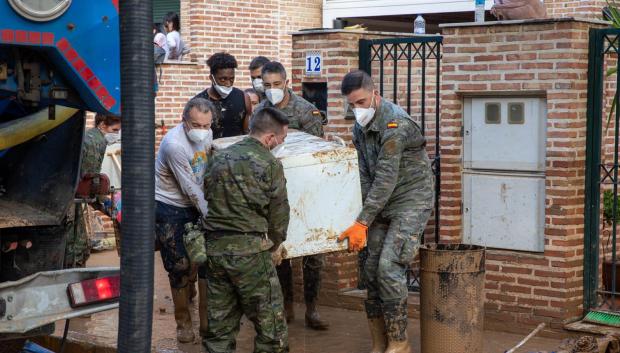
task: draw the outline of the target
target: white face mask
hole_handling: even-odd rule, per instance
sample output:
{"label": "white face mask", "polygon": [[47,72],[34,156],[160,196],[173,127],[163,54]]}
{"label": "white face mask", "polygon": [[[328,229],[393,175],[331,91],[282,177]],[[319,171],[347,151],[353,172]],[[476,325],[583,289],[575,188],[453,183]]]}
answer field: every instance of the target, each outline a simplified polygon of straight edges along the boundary
{"label": "white face mask", "polygon": [[196,143],[203,143],[206,145],[210,145],[212,142],[213,138],[213,134],[211,129],[191,129],[187,134],[189,139],[193,142]]}
{"label": "white face mask", "polygon": [[265,89],[264,91],[263,80],[260,78],[256,78],[252,81],[252,85],[256,92],[257,91],[259,93],[264,93]]}
{"label": "white face mask", "polygon": [[107,145],[111,145],[121,141],[121,136],[120,131],[116,133],[108,133],[104,134],[104,137],[107,143]]}
{"label": "white face mask", "polygon": [[368,108],[354,108],[352,109],[355,116],[357,122],[360,126],[364,127],[372,120],[374,116],[376,111],[375,107],[373,107],[375,99],[374,94],[373,95],[371,102],[371,106]]}
{"label": "white face mask", "polygon": [[207,135],[203,141],[203,144],[206,146],[211,146],[213,141],[213,131],[210,129],[208,129]]}
{"label": "white face mask", "polygon": [[283,100],[284,96],[284,89],[275,88],[273,89],[269,89],[265,90],[265,95],[266,93],[267,98],[273,105],[277,105],[278,104]]}
{"label": "white face mask", "polygon": [[215,89],[222,98],[224,99],[232,92],[233,88],[232,86],[228,87],[229,86],[222,86],[217,84],[214,78],[213,79],[213,85]]}
{"label": "white face mask", "polygon": [[[278,144],[273,148],[271,150],[272,155],[277,158],[281,157],[282,153],[285,151],[285,147],[284,142]],[[276,137],[276,142],[278,142],[277,139]]]}

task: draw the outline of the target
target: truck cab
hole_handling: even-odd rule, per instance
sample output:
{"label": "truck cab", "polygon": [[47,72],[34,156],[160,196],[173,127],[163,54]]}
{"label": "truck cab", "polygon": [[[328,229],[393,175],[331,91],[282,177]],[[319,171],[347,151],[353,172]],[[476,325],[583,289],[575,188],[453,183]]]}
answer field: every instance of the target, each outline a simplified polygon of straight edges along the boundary
{"label": "truck cab", "polygon": [[[87,111],[120,116],[120,57],[118,0],[8,0],[0,2],[0,14],[4,20],[0,28],[0,340],[3,334],[22,334],[36,327],[44,326],[56,320],[95,311],[109,304],[74,311],[65,290],[53,292],[64,304],[59,307],[39,308],[33,312],[31,300],[7,300],[16,296],[35,293],[31,289],[39,283],[68,287],[70,283],[111,275],[119,271],[112,269],[101,269],[62,270],[64,257],[67,229],[73,226],[72,212],[78,180]],[[43,282],[32,280],[40,277],[48,280]]]}

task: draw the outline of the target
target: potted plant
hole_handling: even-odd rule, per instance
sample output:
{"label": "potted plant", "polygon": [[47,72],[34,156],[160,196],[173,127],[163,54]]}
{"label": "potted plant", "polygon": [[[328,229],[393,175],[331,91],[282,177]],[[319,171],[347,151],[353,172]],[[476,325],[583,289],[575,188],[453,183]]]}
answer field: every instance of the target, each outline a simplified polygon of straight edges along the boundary
{"label": "potted plant", "polygon": [[[614,196],[612,190],[606,190],[603,194],[603,234],[607,236],[607,241],[603,245],[603,255],[602,274],[604,287],[605,291],[610,292],[612,291],[612,276],[613,267],[611,249],[611,245],[612,231],[604,229],[613,226],[613,221],[614,217],[613,210]],[[616,292],[620,292],[620,257],[617,257],[616,262]],[[616,220],[620,222],[620,205],[618,205],[616,212]]]}

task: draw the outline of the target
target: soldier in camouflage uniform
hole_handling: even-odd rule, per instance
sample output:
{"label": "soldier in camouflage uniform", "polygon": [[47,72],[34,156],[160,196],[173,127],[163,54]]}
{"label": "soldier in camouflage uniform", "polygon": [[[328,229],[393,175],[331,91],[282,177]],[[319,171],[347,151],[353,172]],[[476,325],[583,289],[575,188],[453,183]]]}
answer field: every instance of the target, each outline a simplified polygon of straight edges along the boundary
{"label": "soldier in camouflage uniform", "polygon": [[250,124],[250,135],[243,140],[214,154],[205,177],[205,193],[209,207],[205,225],[207,232],[207,308],[209,324],[206,337],[203,343],[209,353],[226,353],[235,351],[241,316],[245,314],[248,319],[253,322],[256,332],[254,353],[288,352],[288,332],[284,316],[281,289],[272,258],[280,257],[281,243],[285,240],[289,221],[289,207],[283,167],[270,151],[285,140],[287,132],[287,118],[274,109],[267,108],[254,115]]}
{"label": "soldier in camouflage uniform", "polygon": [[363,208],[354,224],[339,237],[341,241],[348,237],[350,250],[360,250],[366,242],[369,254],[364,270],[368,289],[365,305],[373,342],[372,352],[399,353],[409,352],[410,348],[406,333],[407,321],[407,301],[406,268],[413,260],[419,246],[419,240],[429,219],[434,198],[432,169],[425,149],[425,139],[419,127],[402,108],[382,98],[376,91],[370,77],[364,71],[356,71],[345,75],[341,89],[353,110],[357,121],[353,131],[353,141],[358,152]]}
{"label": "soldier in camouflage uniform", "polygon": [[286,115],[289,120],[289,128],[299,130],[319,137],[323,137],[322,117],[320,111],[313,105],[309,102],[293,93],[288,86],[287,74],[281,63],[273,61],[263,65],[262,72],[263,85],[267,99],[262,101],[257,108],[257,111],[264,107],[275,107]]}
{"label": "soldier in camouflage uniform", "polygon": [[[266,107],[276,108],[287,116],[289,121],[289,128],[299,130],[320,137],[324,136],[320,112],[315,106],[301,97],[297,96],[289,89],[286,72],[283,66],[277,62],[268,62],[263,65],[262,72],[262,78],[267,99],[262,101],[257,110]],[[306,305],[305,322],[307,327],[318,330],[327,330],[330,324],[321,318],[317,309],[317,300],[319,293],[321,281],[321,273],[324,263],[324,257],[321,253],[316,255],[302,257],[303,270],[304,298]],[[288,323],[294,318],[293,303],[293,276],[290,259],[283,261],[277,270],[283,290],[285,302],[285,310]]]}
{"label": "soldier in camouflage uniform", "polygon": [[[95,118],[95,127],[86,131],[82,149],[82,156],[80,168],[80,178],[87,174],[94,173],[100,173],[108,141],[117,140],[121,125],[120,119],[116,117],[97,114]],[[86,210],[87,205],[82,203],[76,203],[69,213],[68,219],[73,218],[73,222],[69,222],[67,228],[65,259],[65,268],[76,267],[84,267],[86,262],[90,255],[90,246],[85,224]]]}

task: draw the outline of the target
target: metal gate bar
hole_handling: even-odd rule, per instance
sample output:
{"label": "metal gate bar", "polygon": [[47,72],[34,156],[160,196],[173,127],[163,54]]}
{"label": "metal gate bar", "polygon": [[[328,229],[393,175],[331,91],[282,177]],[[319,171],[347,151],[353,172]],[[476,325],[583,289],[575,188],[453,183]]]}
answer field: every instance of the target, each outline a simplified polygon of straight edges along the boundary
{"label": "metal gate bar", "polygon": [[[616,295],[616,239],[617,232],[616,227],[617,223],[618,193],[618,142],[619,127],[618,123],[620,110],[616,109],[615,114],[615,121],[614,146],[613,191],[613,213],[614,217],[612,219],[612,271],[612,311],[616,311],[616,303],[615,299]],[[616,88],[620,87],[620,75],[616,75]],[[615,96],[615,100],[618,101],[618,89],[616,89]],[[603,261],[605,261],[605,255],[603,252]],[[619,62],[617,64],[617,70],[618,66]]]}
{"label": "metal gate bar", "polygon": [[[591,29],[589,43],[588,90],[586,152],[584,253],[584,310],[603,309],[609,311],[618,311],[616,299],[620,294],[617,290],[616,276],[617,250],[618,198],[618,177],[620,133],[620,111],[616,107],[614,119],[614,132],[613,165],[601,163],[601,149],[606,137],[602,133],[602,121],[604,114],[604,103],[606,97],[604,87],[605,82],[604,67],[606,55],[615,54],[616,64],[616,70],[620,70],[620,61],[618,55],[620,48],[620,29]],[[599,289],[599,268],[601,225],[600,221],[601,193],[601,185],[612,185],[613,200],[612,201],[611,234],[609,239],[612,243],[611,266],[611,284],[603,277],[603,289]],[[615,100],[618,101],[620,96],[620,75],[616,74]],[[607,271],[605,257],[605,251],[603,251],[603,274]],[[607,290],[607,286],[612,287]]]}

